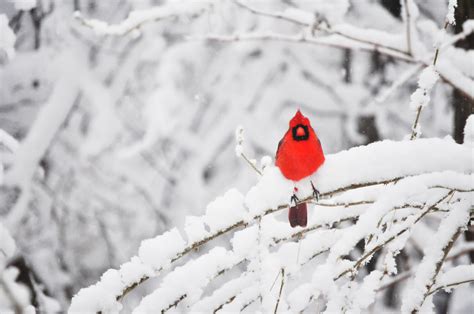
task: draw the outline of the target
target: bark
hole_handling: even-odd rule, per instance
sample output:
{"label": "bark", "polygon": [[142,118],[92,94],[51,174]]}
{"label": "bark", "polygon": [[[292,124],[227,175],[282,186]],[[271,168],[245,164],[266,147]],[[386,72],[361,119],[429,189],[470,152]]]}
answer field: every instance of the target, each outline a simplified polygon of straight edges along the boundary
{"label": "bark", "polygon": [[[473,113],[474,101],[467,98],[463,93],[456,89],[453,90],[453,101],[452,103],[454,111],[454,122],[453,137],[457,143],[463,143],[464,134],[463,133],[467,118]],[[458,0],[458,6],[455,11],[455,16],[456,24],[454,28],[455,33],[458,33],[462,31],[462,24],[469,19],[474,19],[474,2],[471,0]],[[456,44],[456,47],[468,50],[474,49],[474,34],[472,34],[464,40],[460,41]],[[474,231],[468,229],[464,234],[467,241],[474,241]],[[470,261],[474,263],[474,252],[470,252]]]}

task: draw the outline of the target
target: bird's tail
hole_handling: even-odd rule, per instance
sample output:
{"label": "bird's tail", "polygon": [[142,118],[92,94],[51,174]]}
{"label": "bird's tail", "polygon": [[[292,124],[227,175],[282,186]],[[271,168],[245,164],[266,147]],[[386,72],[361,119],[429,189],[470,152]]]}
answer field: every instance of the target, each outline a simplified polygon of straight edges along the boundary
{"label": "bird's tail", "polygon": [[300,203],[295,206],[291,207],[290,207],[288,216],[291,227],[301,226],[302,227],[306,227],[307,225],[307,207],[306,203]]}

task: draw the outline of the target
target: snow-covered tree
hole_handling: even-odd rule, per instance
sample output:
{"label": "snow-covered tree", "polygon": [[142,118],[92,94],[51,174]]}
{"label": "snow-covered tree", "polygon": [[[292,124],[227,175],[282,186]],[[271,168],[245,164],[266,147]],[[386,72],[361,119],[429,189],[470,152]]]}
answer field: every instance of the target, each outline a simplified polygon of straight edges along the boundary
{"label": "snow-covered tree", "polygon": [[[465,144],[457,144],[448,136],[454,127],[451,99],[452,90],[472,105],[474,93],[471,53],[456,46],[474,31],[473,19],[461,23],[453,34],[457,1],[436,4],[403,0],[396,5],[381,1],[145,1],[12,1],[0,4],[0,62],[0,127],[5,151],[0,154],[2,170],[0,234],[10,243],[1,272],[10,288],[15,281],[14,269],[23,269],[32,279],[30,283],[16,283],[14,296],[0,289],[0,306],[27,311],[30,303],[40,310],[58,309],[54,299],[70,311],[208,311],[293,312],[303,311],[354,312],[400,310],[407,312],[430,310],[441,292],[474,280],[474,270],[467,255],[474,247],[463,238],[472,208],[473,116],[465,126]],[[311,204],[308,228],[291,229],[284,220],[293,187],[270,162],[291,115],[299,108],[309,115],[329,156],[313,179],[323,196],[318,202],[312,198],[309,184],[301,183],[299,199]],[[474,288],[464,285],[453,294],[449,308],[453,311],[466,311],[474,306],[466,296]],[[234,130],[240,123],[246,131],[246,142],[240,136],[235,150]],[[21,267],[12,263],[25,260]]]}

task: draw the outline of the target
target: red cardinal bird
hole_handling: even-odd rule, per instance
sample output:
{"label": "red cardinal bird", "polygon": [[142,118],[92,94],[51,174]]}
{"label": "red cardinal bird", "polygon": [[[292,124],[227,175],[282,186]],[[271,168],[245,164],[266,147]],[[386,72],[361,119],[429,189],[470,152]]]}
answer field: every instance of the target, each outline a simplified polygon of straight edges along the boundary
{"label": "red cardinal bird", "polygon": [[[320,142],[311,125],[309,120],[298,110],[295,115],[290,121],[288,130],[279,143],[276,155],[276,165],[287,179],[298,181],[307,177],[315,173],[320,166],[324,163],[325,157]],[[301,226],[306,228],[307,222],[307,208],[306,203],[297,204],[298,199],[294,193],[291,199],[296,205],[289,208],[289,220],[291,227]],[[311,182],[315,198],[319,198],[319,193]],[[295,192],[297,191],[295,186]]]}

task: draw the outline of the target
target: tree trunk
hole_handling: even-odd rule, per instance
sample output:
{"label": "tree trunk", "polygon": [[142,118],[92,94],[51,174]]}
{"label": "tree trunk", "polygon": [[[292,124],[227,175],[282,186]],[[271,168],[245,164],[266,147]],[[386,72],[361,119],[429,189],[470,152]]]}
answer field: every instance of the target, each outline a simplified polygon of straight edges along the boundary
{"label": "tree trunk", "polygon": [[[464,134],[463,133],[467,118],[473,113],[474,101],[470,100],[459,91],[455,89],[453,92],[453,101],[452,103],[454,111],[454,124],[453,137],[457,143],[463,143]],[[455,33],[458,33],[462,31],[462,26],[465,21],[469,19],[474,19],[474,2],[471,0],[458,0],[458,6],[455,12],[455,18],[456,22],[455,29]],[[462,48],[468,50],[474,49],[474,34],[472,34],[464,40],[460,41],[455,45],[459,48]],[[471,229],[465,232],[465,237],[467,241],[474,241],[474,233]],[[474,252],[470,252],[470,261],[474,263]]]}

